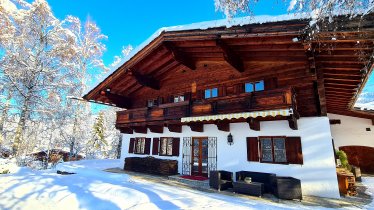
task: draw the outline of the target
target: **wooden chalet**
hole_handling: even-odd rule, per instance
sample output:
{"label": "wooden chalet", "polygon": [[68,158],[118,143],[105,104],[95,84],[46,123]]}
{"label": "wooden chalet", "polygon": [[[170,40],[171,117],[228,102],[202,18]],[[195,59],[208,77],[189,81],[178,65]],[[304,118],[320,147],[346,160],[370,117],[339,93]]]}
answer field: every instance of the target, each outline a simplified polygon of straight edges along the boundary
{"label": "wooden chalet", "polygon": [[228,27],[218,25],[202,29],[197,28],[193,29],[164,30],[97,86],[84,96],[85,100],[113,105],[125,109],[118,112],[116,126],[123,134],[123,158],[153,156],[163,159],[177,160],[179,174],[208,176],[210,170],[221,169],[233,171],[245,170],[271,172],[281,175],[297,177],[302,181],[303,194],[331,197],[339,197],[336,178],[334,156],[328,114],[342,115],[374,121],[374,114],[353,109],[356,100],[373,68],[374,32],[374,13],[360,18],[336,17],[334,24],[320,25],[320,30],[311,36],[312,30],[308,27],[310,20],[289,18],[260,24],[255,22]]}

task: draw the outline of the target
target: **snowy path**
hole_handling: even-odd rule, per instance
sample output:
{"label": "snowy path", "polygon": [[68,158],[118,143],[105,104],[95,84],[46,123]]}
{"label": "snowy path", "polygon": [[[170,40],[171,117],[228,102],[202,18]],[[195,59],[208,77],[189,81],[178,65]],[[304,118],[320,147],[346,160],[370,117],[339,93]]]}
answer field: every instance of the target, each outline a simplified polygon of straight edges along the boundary
{"label": "snowy path", "polygon": [[253,200],[235,197],[214,193],[207,193],[199,191],[174,187],[162,184],[156,184],[153,182],[141,181],[134,181],[128,175],[122,174],[113,174],[100,171],[104,166],[109,167],[118,163],[112,160],[107,160],[100,163],[90,161],[84,162],[80,165],[64,165],[63,168],[67,170],[78,173],[74,175],[59,175],[52,171],[33,171],[26,168],[21,168],[16,174],[0,175],[0,209],[29,209],[33,210],[52,209],[93,209],[97,210],[102,209],[201,209],[291,209],[310,209],[313,207],[298,205],[287,205],[267,202],[259,200]]}

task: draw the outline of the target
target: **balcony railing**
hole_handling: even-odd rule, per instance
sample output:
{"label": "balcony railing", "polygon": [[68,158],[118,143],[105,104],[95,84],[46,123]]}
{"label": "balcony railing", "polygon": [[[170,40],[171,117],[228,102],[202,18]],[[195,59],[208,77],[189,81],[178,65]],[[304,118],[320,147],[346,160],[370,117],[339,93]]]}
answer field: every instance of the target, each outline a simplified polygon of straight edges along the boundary
{"label": "balcony railing", "polygon": [[208,99],[204,99],[199,101],[186,101],[175,103],[168,103],[153,107],[145,108],[130,109],[117,112],[117,124],[127,124],[161,121],[178,120],[184,117],[199,116],[219,114],[237,113],[241,112],[262,111],[267,110],[291,108],[295,111],[297,110],[295,96],[294,92],[292,88],[281,88],[279,89],[249,93],[244,93],[237,95],[227,96]]}

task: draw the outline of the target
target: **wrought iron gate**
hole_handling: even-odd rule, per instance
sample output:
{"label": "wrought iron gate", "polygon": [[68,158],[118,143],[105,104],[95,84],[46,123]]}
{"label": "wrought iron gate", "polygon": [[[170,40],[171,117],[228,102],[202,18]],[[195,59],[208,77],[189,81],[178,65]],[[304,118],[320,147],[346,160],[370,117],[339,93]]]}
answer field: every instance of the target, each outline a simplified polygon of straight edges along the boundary
{"label": "wrought iron gate", "polygon": [[210,176],[210,171],[218,170],[217,169],[217,137],[208,137],[208,176]]}
{"label": "wrought iron gate", "polygon": [[184,137],[183,140],[183,144],[182,169],[182,174],[185,175],[191,175],[191,154],[192,142],[192,138],[190,137]]}
{"label": "wrought iron gate", "polygon": [[[191,159],[192,161],[191,153],[192,155],[191,147],[192,149],[192,137],[184,137],[183,139],[182,170],[182,174],[185,175],[191,175],[191,170],[192,164]],[[208,177],[211,170],[217,170],[217,137],[208,137]]]}

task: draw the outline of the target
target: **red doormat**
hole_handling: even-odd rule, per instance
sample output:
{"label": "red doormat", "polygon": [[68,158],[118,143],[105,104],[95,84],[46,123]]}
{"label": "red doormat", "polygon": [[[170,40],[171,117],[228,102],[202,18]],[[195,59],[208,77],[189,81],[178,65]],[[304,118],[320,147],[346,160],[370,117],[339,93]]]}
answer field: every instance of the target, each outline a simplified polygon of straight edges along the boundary
{"label": "red doormat", "polygon": [[199,176],[195,176],[186,175],[182,176],[179,177],[186,179],[201,181],[204,181],[208,179],[207,177]]}

